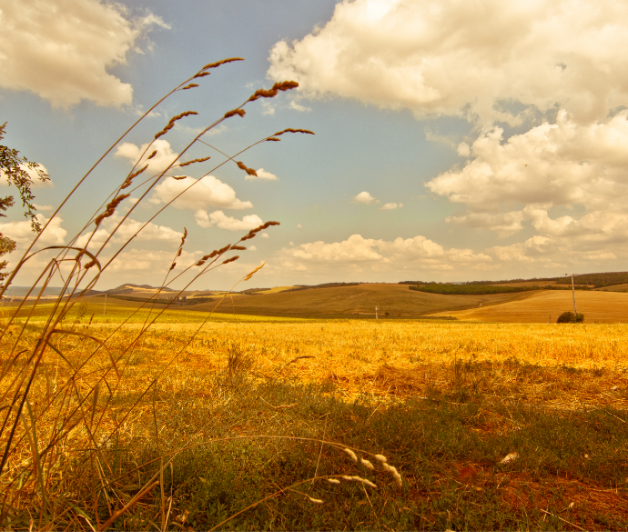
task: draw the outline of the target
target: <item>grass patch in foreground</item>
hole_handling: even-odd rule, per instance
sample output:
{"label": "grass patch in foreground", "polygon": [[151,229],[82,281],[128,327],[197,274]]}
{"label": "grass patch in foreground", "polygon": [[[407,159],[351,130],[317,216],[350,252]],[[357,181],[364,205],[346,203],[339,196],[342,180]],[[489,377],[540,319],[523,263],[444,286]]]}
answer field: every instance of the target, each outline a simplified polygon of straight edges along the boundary
{"label": "grass patch in foreground", "polygon": [[[336,398],[332,385],[319,386],[272,382],[255,385],[245,379],[246,368],[225,372],[205,383],[206,399],[158,388],[151,400],[154,409],[137,421],[130,437],[122,435],[101,451],[101,461],[124,475],[103,490],[98,473],[69,448],[65,450],[70,458],[55,489],[60,507],[80,508],[94,522],[105,522],[113,510],[128,502],[159,469],[159,458],[177,448],[194,431],[187,450],[180,452],[164,473],[163,499],[158,485],[113,524],[114,529],[136,530],[155,529],[173,498],[168,529],[206,530],[273,493],[284,491],[220,526],[220,530],[269,529],[296,530],[348,529],[442,530],[446,529],[499,530],[621,529],[628,527],[628,426],[624,412],[607,409],[584,412],[542,411],[478,396],[470,403],[455,404],[450,397],[428,400],[411,400],[389,408],[366,401],[346,403]],[[262,434],[314,438],[340,442],[355,449],[384,454],[404,477],[401,491],[378,463],[373,472],[355,463],[340,450],[312,442],[255,438]],[[377,484],[377,489],[342,480],[337,486],[321,479],[286,488],[316,475],[359,475]],[[25,512],[12,512],[4,528],[27,528],[31,517]],[[69,521],[72,511],[54,521],[53,528],[84,527],[85,519]],[[517,452],[518,458],[506,464],[499,463],[507,454]],[[179,411],[177,416],[160,414],[166,404],[169,411]],[[237,438],[219,443],[202,443],[217,438]],[[312,503],[308,497],[323,500],[323,504]],[[55,505],[53,492],[48,512]],[[39,513],[34,503],[30,515]]]}

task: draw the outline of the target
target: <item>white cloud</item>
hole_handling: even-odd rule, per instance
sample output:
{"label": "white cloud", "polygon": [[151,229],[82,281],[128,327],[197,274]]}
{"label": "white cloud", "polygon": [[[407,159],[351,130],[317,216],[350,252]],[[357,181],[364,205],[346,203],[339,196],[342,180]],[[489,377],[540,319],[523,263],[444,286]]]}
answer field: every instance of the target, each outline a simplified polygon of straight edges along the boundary
{"label": "white cloud", "polygon": [[[173,206],[178,209],[195,211],[204,210],[211,206],[226,209],[247,209],[253,206],[251,202],[239,200],[233,188],[213,176],[206,176],[198,180],[188,176],[183,179],[176,180],[172,177],[168,177],[156,187],[150,201],[156,204],[166,203],[182,192],[182,196],[174,201]],[[190,190],[184,191],[191,186]]]}
{"label": "white cloud", "polygon": [[368,192],[367,191],[363,191],[353,198],[354,202],[358,203],[367,204],[372,204],[377,203],[380,201],[375,198]]}
{"label": "white cloud", "polygon": [[269,234],[265,232],[260,235],[262,237],[260,238],[264,238],[266,239],[270,238]]}
{"label": "white cloud", "polygon": [[485,269],[493,267],[491,257],[484,253],[478,253],[468,249],[445,248],[423,236],[406,239],[399,237],[392,241],[368,239],[356,234],[341,242],[326,243],[322,241],[307,243],[291,248],[284,248],[279,251],[279,257],[286,268],[304,271],[310,265],[316,265],[316,268],[322,268],[326,265],[337,269],[339,263],[348,268],[375,271],[395,271],[413,269],[430,269],[449,270],[462,267],[469,268]]}
{"label": "white cloud", "polygon": [[297,229],[302,229],[302,224],[297,224]]}
{"label": "white cloud", "polygon": [[310,112],[313,110],[309,107],[301,105],[294,100],[290,100],[289,108],[295,110],[299,112]]}
{"label": "white cloud", "polygon": [[558,114],[556,125],[545,123],[523,134],[512,136],[504,143],[501,128],[494,128],[473,142],[471,160],[461,169],[453,169],[438,176],[426,185],[432,192],[477,210],[489,210],[497,208],[502,202],[516,202],[526,204],[549,203],[556,205],[582,204],[589,208],[608,208],[610,204],[622,202],[628,197],[628,111],[623,111],[611,118],[588,125],[578,125],[564,110]]}
{"label": "white cloud", "polygon": [[[0,233],[14,240],[19,248],[26,246],[34,239],[36,235],[32,230],[30,221],[11,221],[13,222],[0,223]],[[53,245],[63,245],[68,232],[61,226],[63,219],[57,216],[52,221],[42,234],[38,242],[39,247],[43,247]],[[41,214],[36,214],[37,218],[42,227],[48,220]]]}
{"label": "white cloud", "polygon": [[257,175],[258,176],[246,174],[245,180],[278,180],[277,176],[271,173],[266,171],[262,168],[261,168],[257,170],[256,171]]}
{"label": "white cloud", "polygon": [[265,115],[274,115],[275,113],[275,107],[273,103],[269,101],[265,100],[262,103],[262,114]]}
{"label": "white cloud", "polygon": [[[158,277],[166,273],[172,262],[173,258],[173,251],[157,251],[134,248],[128,251],[122,252],[111,265],[107,270],[113,272],[124,272],[123,280],[129,283],[129,276],[132,276],[134,272],[142,272],[146,283],[146,275],[153,276],[156,272]],[[176,263],[175,272],[180,271],[198,261],[202,253],[201,251],[189,252],[184,249],[180,257],[176,258]],[[150,282],[158,282],[155,276]],[[101,262],[105,263],[107,259],[105,256]]]}
{"label": "white cloud", "polygon": [[523,227],[522,223],[525,218],[524,211],[518,212],[495,213],[479,212],[470,212],[447,217],[446,221],[472,228],[489,228],[497,232],[502,236],[506,236],[521,231]]}
{"label": "white cloud", "polygon": [[470,147],[466,142],[461,142],[457,147],[457,154],[463,157],[469,157],[471,152]]}
{"label": "white cloud", "polygon": [[381,209],[384,210],[394,210],[400,208],[402,208],[403,204],[401,203],[397,204],[399,203],[390,202],[392,203],[387,203],[382,206]]}
{"label": "white cloud", "polygon": [[[148,168],[140,177],[140,179],[162,172],[173,163],[179,154],[172,149],[169,142],[163,139],[157,139],[152,143],[151,148],[147,150],[140,163],[135,166],[139,169],[148,163]],[[127,159],[131,165],[135,164],[148,147],[147,143],[140,146],[130,143],[123,143],[117,149],[114,155],[120,158]],[[158,152],[151,159],[147,159],[154,151]],[[175,167],[169,172],[176,171]]]}
{"label": "white cloud", "polygon": [[[136,241],[157,241],[173,243],[180,243],[183,233],[175,230],[167,226],[159,225],[150,222],[135,238]],[[90,249],[98,247],[104,243],[121,220],[122,216],[118,214],[114,215],[104,220],[101,224],[90,242]],[[123,243],[129,240],[133,235],[139,231],[144,224],[136,220],[128,218],[118,230],[112,239],[112,243]],[[92,231],[81,236],[77,241],[78,246],[84,246],[87,241],[92,234]]]}
{"label": "white cloud", "polygon": [[39,211],[50,211],[54,210],[54,207],[49,205],[44,205],[34,204],[35,208]]}
{"label": "white cloud", "polygon": [[204,228],[208,228],[214,226],[224,229],[234,231],[247,231],[256,228],[263,224],[262,219],[256,215],[247,215],[241,220],[226,215],[221,211],[215,211],[209,214],[204,210],[197,210],[195,214],[195,219],[198,225]]}
{"label": "white cloud", "polygon": [[120,64],[126,64],[128,52],[137,50],[138,42],[153,26],[168,27],[161,19],[151,14],[131,20],[127,9],[118,3],[106,3],[96,0],[3,0],[0,15],[2,34],[0,38],[0,87],[16,90],[28,90],[51,102],[54,107],[69,107],[83,100],[91,100],[99,105],[110,106],[129,105],[132,100],[132,86],[107,72],[107,68]]}
{"label": "white cloud", "polygon": [[299,92],[306,97],[342,96],[386,108],[412,110],[418,117],[433,113],[476,115],[485,121],[514,118],[494,105],[499,102],[514,100],[546,110],[558,103],[569,110],[578,122],[604,118],[612,108],[628,104],[628,56],[617,52],[628,48],[628,4],[615,0],[526,0],[461,2],[457,0],[343,0],[336,5],[332,19],[299,41],[276,43],[270,54],[269,78],[276,80],[293,79],[300,83]]}

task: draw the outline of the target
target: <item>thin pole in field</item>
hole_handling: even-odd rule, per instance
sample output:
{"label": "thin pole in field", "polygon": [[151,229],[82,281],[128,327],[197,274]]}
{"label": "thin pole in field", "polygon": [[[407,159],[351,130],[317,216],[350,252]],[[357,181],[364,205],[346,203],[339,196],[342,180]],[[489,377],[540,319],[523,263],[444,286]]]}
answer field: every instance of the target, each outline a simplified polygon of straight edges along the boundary
{"label": "thin pole in field", "polygon": [[106,309],[107,299],[107,295],[105,292],[104,307],[103,315],[105,318],[106,314]]}
{"label": "thin pole in field", "polygon": [[574,276],[573,272],[571,276],[572,278],[572,292],[573,302],[574,312],[574,316],[577,317],[576,299],[575,296],[575,287]]}
{"label": "thin pole in field", "polygon": [[379,309],[377,305],[375,308],[376,316],[376,320],[378,320],[378,313]]}

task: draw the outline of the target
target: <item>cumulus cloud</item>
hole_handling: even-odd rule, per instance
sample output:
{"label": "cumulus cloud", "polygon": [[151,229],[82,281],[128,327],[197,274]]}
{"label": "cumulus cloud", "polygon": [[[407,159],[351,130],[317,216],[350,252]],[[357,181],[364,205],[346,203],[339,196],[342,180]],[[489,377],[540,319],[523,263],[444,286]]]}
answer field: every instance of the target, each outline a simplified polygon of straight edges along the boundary
{"label": "cumulus cloud", "polygon": [[107,71],[110,67],[126,63],[129,52],[137,49],[140,39],[154,26],[168,27],[160,18],[151,14],[131,20],[127,9],[118,3],[104,3],[98,0],[4,0],[0,13],[0,24],[2,31],[0,42],[0,87],[15,90],[28,90],[51,102],[54,107],[69,107],[83,100],[89,100],[104,106],[117,106],[130,104],[132,100],[132,87]]}
{"label": "cumulus cloud", "polygon": [[384,210],[394,210],[402,207],[403,205],[402,203],[398,203],[390,202],[392,203],[387,203],[382,206],[381,209]]}
{"label": "cumulus cloud", "polygon": [[[143,228],[135,238],[138,241],[156,241],[174,243],[180,243],[183,233],[166,226],[155,224],[151,222]],[[84,246],[91,236],[90,245],[90,250],[103,244],[121,220],[122,216],[118,214],[114,215],[104,220],[92,237],[92,231],[81,236],[76,243],[80,246]],[[138,221],[128,217],[111,240],[112,243],[123,243],[127,241],[141,229],[144,223]]]}
{"label": "cumulus cloud", "polygon": [[[481,135],[469,149],[470,160],[461,168],[455,168],[438,176],[425,185],[434,193],[466,206],[467,211],[448,217],[446,221],[472,228],[487,228],[504,237],[512,235],[528,227],[537,232],[533,238],[508,246],[495,246],[491,252],[497,259],[558,264],[565,260],[576,261],[597,260],[617,258],[628,243],[628,111],[624,110],[611,117],[588,124],[579,124],[563,109],[558,114],[555,124],[544,123],[505,141],[501,128],[494,128]],[[571,209],[575,206],[580,208],[574,213],[564,214],[565,208]]]}
{"label": "cumulus cloud", "polygon": [[369,239],[356,234],[343,241],[329,243],[318,241],[280,250],[279,255],[286,267],[298,270],[305,270],[310,263],[318,268],[327,265],[342,265],[349,268],[370,269],[374,271],[393,271],[419,268],[426,269],[445,269],[449,270],[460,267],[484,269],[492,267],[492,258],[487,254],[475,252],[469,249],[446,248],[423,236],[405,239],[399,237],[392,241]]}
{"label": "cumulus cloud", "polygon": [[278,180],[277,176],[271,173],[266,171],[262,168],[261,168],[257,170],[256,171],[257,175],[258,176],[246,174],[245,180]]}
{"label": "cumulus cloud", "polygon": [[372,204],[377,203],[380,201],[375,198],[368,192],[367,191],[363,191],[353,198],[354,202],[358,203],[367,204]]}
{"label": "cumulus cloud", "polygon": [[456,203],[463,203],[474,209],[490,210],[505,202],[516,202],[525,204],[548,203],[555,205],[582,204],[589,208],[605,208],[619,200],[623,203],[628,193],[628,175],[625,170],[628,160],[628,111],[623,111],[611,118],[588,125],[578,125],[566,111],[560,111],[555,124],[544,123],[523,134],[512,136],[504,143],[502,128],[497,127],[484,134],[473,143],[471,160],[461,169],[453,169],[438,176],[426,185],[431,191]]}
{"label": "cumulus cloud", "polygon": [[295,110],[299,112],[309,112],[313,110],[309,107],[305,106],[298,103],[294,100],[290,100],[289,108]]}
{"label": "cumulus cloud", "polygon": [[[14,240],[19,248],[27,246],[36,236],[32,229],[30,221],[11,221],[13,222],[0,223],[0,233]],[[61,226],[63,219],[57,216],[52,221],[42,234],[38,242],[39,247],[51,245],[63,245],[68,232]],[[37,214],[36,216],[42,228],[48,220],[41,214]]]}
{"label": "cumulus cloud", "polygon": [[197,210],[195,214],[195,219],[198,225],[204,228],[208,228],[214,226],[224,229],[234,231],[247,231],[256,228],[263,224],[262,219],[256,215],[245,215],[242,220],[225,215],[222,211],[215,211],[209,214],[204,210]]}
{"label": "cumulus cloud", "polygon": [[[167,140],[161,139],[157,139],[152,144],[151,148],[145,153],[137,167],[138,169],[147,164],[146,176],[163,172],[167,168],[176,160],[179,154],[172,149],[170,144]],[[115,156],[127,160],[131,165],[135,164],[149,145],[146,143],[140,146],[130,143],[123,143],[116,149]],[[158,152],[151,159],[147,159],[154,151]],[[175,171],[175,167],[171,171]]]}
{"label": "cumulus cloud", "polygon": [[[173,202],[173,206],[178,209],[195,211],[204,210],[211,206],[226,209],[247,209],[253,206],[251,202],[239,200],[233,188],[213,176],[206,176],[198,180],[188,176],[183,179],[166,178],[163,182],[156,186],[150,201],[155,204],[167,203],[179,194],[183,194]],[[189,186],[193,187],[186,191]]]}
{"label": "cumulus cloud", "polygon": [[271,52],[268,76],[273,80],[294,79],[300,83],[299,91],[307,97],[341,96],[386,108],[412,110],[418,117],[435,114],[476,116],[488,123],[495,119],[514,120],[515,111],[500,103],[516,101],[547,111],[558,103],[570,111],[579,123],[605,118],[609,109],[628,104],[628,56],[616,52],[628,48],[628,4],[614,0],[535,0],[461,2],[454,0],[343,0],[337,4],[331,20],[299,41],[276,43]]}
{"label": "cumulus cloud", "polygon": [[[140,249],[133,249],[122,252],[111,265],[108,270],[112,272],[121,272],[125,275],[124,280],[126,280],[136,272],[141,272],[144,276],[154,274],[156,271],[163,275],[172,263],[173,251],[159,251]],[[176,263],[175,272],[182,270],[198,261],[203,252],[198,251],[194,252],[189,252],[184,249],[180,257],[177,258]],[[107,260],[106,256],[103,260]]]}

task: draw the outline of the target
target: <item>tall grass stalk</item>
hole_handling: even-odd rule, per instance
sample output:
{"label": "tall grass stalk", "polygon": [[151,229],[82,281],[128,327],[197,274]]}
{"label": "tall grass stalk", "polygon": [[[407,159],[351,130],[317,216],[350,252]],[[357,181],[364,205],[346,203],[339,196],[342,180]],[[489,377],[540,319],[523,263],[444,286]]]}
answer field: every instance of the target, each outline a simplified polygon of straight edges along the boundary
{"label": "tall grass stalk", "polygon": [[[313,133],[307,130],[289,128],[264,137],[230,156],[202,140],[203,136],[225,120],[246,115],[244,107],[261,98],[271,98],[298,85],[292,81],[277,83],[270,89],[262,89],[203,128],[162,171],[142,179],[155,141],[168,133],[178,121],[197,112],[189,110],[173,117],[151,140],[133,166],[67,245],[38,248],[40,238],[79,188],[87,186],[87,180],[106,157],[152,111],[176,93],[195,88],[216,67],[242,59],[232,58],[206,65],[157,101],[107,149],[68,194],[24,253],[0,290],[0,298],[27,263],[44,252],[54,254],[0,330],[2,365],[0,372],[0,481],[2,488],[0,523],[6,529],[28,526],[43,529],[63,528],[105,530],[153,496],[159,530],[168,530],[176,502],[172,491],[167,497],[165,471],[174,477],[173,458],[189,448],[242,439],[237,437],[224,437],[196,443],[203,428],[187,427],[189,434],[176,444],[162,441],[159,419],[158,386],[167,380],[172,367],[210,319],[213,311],[172,353],[168,360],[137,389],[128,382],[129,367],[148,330],[159,320],[181,294],[203,276],[240,258],[232,252],[247,250],[241,244],[279,222],[268,222],[248,232],[235,242],[205,253],[202,259],[171,275],[185,244],[187,230],[158,291],[111,329],[93,332],[79,325],[86,308],[84,302],[103,274],[146,226],[182,195],[198,183],[200,178],[150,215],[145,223],[116,249],[113,239],[130,216],[172,169],[206,162],[209,156],[182,163],[182,158],[193,146],[204,145],[223,155],[224,160],[203,174],[203,178],[231,161],[248,174],[256,172],[235,158],[266,141],[276,142],[286,133]],[[126,449],[152,389],[153,447],[158,456],[145,460]],[[132,192],[140,193],[138,200],[125,211],[103,242],[93,246],[94,238],[103,221],[115,214]],[[245,355],[235,347],[228,367],[232,378],[247,369]],[[155,305],[160,294],[176,282],[183,285],[168,304]],[[42,298],[47,288],[60,281],[60,295],[44,309]],[[149,310],[139,329],[122,334],[136,314]],[[77,318],[72,326],[63,321],[77,308]],[[329,441],[320,441],[319,464],[323,446],[344,447]],[[124,485],[138,475],[131,493]],[[260,266],[240,279],[246,282]],[[293,441],[319,441],[291,436]],[[258,435],[257,438],[282,438],[274,435]],[[44,311],[42,322],[33,320]]]}

